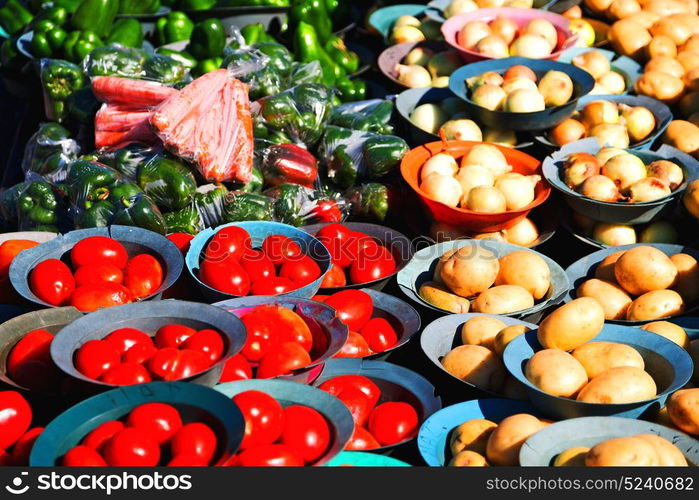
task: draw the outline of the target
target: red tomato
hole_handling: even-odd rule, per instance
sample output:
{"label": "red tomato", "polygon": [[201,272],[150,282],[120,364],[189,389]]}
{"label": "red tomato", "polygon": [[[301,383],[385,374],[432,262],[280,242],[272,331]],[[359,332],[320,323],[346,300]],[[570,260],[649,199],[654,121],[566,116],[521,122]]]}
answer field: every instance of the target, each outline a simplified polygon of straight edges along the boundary
{"label": "red tomato", "polygon": [[167,464],[168,467],[204,467],[208,466],[208,463],[195,456],[191,455],[174,456]]}
{"label": "red tomato", "polygon": [[316,237],[326,237],[332,240],[336,239],[339,240],[347,240],[350,235],[352,231],[344,225],[334,223],[336,224],[328,224],[324,226],[317,232]]}
{"label": "red tomato", "polygon": [[349,275],[352,283],[365,283],[377,280],[388,276],[395,271],[396,267],[394,258],[386,248],[382,246],[377,246],[377,250],[368,249],[364,252],[360,252],[358,258],[351,264]]}
{"label": "red tomato", "polygon": [[255,315],[263,318],[265,322],[273,330],[277,332],[276,337],[279,342],[298,342],[306,351],[310,352],[313,344],[313,336],[309,327],[301,316],[290,309],[276,305],[270,305],[268,306],[260,306],[253,311]]}
{"label": "red tomato", "polygon": [[142,365],[148,361],[157,353],[158,349],[153,344],[139,343],[131,347],[122,357],[123,363],[136,363]]}
{"label": "red tomato", "polygon": [[227,360],[225,364],[219,380],[219,383],[229,382],[239,380],[247,380],[252,378],[252,368],[246,358],[241,354],[236,354]]}
{"label": "red tomato", "polygon": [[190,337],[196,333],[195,329],[184,325],[174,324],[169,324],[163,326],[158,329],[154,338],[155,346],[159,348],[170,347],[178,347],[186,341]]}
{"label": "red tomato", "polygon": [[0,279],[8,278],[10,265],[16,256],[22,251],[38,245],[40,243],[29,240],[15,239],[17,240],[8,240],[0,244]]}
{"label": "red tomato", "polygon": [[348,240],[332,239],[326,236],[318,236],[317,238],[327,249],[332,259],[333,264],[337,265],[343,269],[349,267],[352,261],[349,253],[347,250]]}
{"label": "red tomato", "polygon": [[255,282],[276,276],[276,270],[273,262],[260,250],[248,250],[240,260],[240,264],[247,273],[251,281]]}
{"label": "red tomato", "polygon": [[20,393],[13,391],[0,391],[0,450],[5,450],[17,441],[28,429],[31,423],[32,417],[32,411],[29,404]]}
{"label": "red tomato", "polygon": [[307,464],[319,459],[328,448],[330,441],[330,429],[325,418],[315,409],[299,405],[293,405],[284,409],[284,425],[279,444],[286,444],[300,455]]}
{"label": "red tomato", "polygon": [[103,457],[94,449],[86,446],[79,445],[69,450],[62,458],[62,465],[69,467],[106,467],[107,464]]}
{"label": "red tomato", "polygon": [[343,215],[336,201],[332,200],[319,201],[316,206],[312,209],[311,214],[320,222],[339,222],[343,220]]}
{"label": "red tomato", "polygon": [[355,425],[354,431],[350,440],[345,447],[345,450],[369,450],[382,447],[379,443],[363,426]]}
{"label": "red tomato", "polygon": [[403,402],[386,402],[377,406],[373,411],[369,420],[368,429],[381,445],[390,445],[399,443],[410,438],[416,433],[418,426],[418,416],[416,411],[410,404]]}
{"label": "red tomato", "polygon": [[274,378],[278,376],[290,374],[294,370],[302,368],[311,363],[311,359],[308,353],[299,343],[293,342],[284,342],[273,346],[261,360],[256,373],[256,378]]}
{"label": "red tomato", "polygon": [[166,236],[166,238],[176,245],[179,250],[183,256],[185,256],[190,246],[191,241],[195,236],[185,233],[172,233]]}
{"label": "red tomato", "polygon": [[28,466],[29,457],[35,442],[45,428],[42,427],[36,427],[27,431],[14,445],[12,451],[12,461],[15,466]]}
{"label": "red tomato", "polygon": [[302,286],[304,286],[313,282],[321,276],[321,270],[317,263],[311,258],[308,256],[304,255],[296,258],[285,261],[281,266],[279,276],[288,278],[288,279]]}
{"label": "red tomato", "polygon": [[222,356],[224,348],[224,343],[222,337],[216,330],[210,329],[205,329],[197,332],[187,339],[181,346],[185,349],[190,349],[198,351],[207,356],[211,364],[216,363]]}
{"label": "red tomato", "polygon": [[124,362],[113,367],[105,373],[101,375],[99,380],[105,383],[120,386],[125,386],[143,383],[151,382],[152,378],[147,369],[140,364],[132,362]]}
{"label": "red tomato", "polygon": [[217,440],[215,435],[211,428],[203,423],[196,422],[184,425],[173,435],[170,444],[173,456],[195,457],[208,464],[214,456],[217,445]]}
{"label": "red tomato", "polygon": [[312,297],[312,300],[319,302],[325,302],[325,300],[331,296],[329,295],[325,295],[319,294]]}
{"label": "red tomato", "polygon": [[127,421],[128,426],[139,428],[148,434],[161,444],[166,442],[176,433],[181,429],[183,424],[178,410],[169,404],[161,403],[145,403],[133,409],[128,416]]}
{"label": "red tomato", "polygon": [[322,383],[319,388],[335,396],[343,402],[349,409],[357,425],[364,425],[368,419],[380,396],[380,389],[376,384],[366,377],[359,375],[342,375],[331,379]]}
{"label": "red tomato", "polygon": [[301,249],[298,244],[288,237],[281,235],[270,235],[263,241],[261,249],[275,265],[280,265],[283,261],[296,258],[302,255]]}
{"label": "red tomato", "polygon": [[347,340],[340,351],[333,357],[338,358],[360,358],[371,355],[372,353],[366,340],[359,333],[350,331]]}
{"label": "red tomato", "polygon": [[227,260],[239,261],[246,251],[252,249],[252,241],[247,231],[241,227],[235,226],[229,226],[218,230],[208,244],[205,253],[205,260],[207,261],[220,263]]}
{"label": "red tomato", "polygon": [[90,340],[81,346],[75,354],[75,367],[85,376],[92,379],[96,379],[120,363],[120,354],[116,347],[110,342],[102,340]]}
{"label": "red tomato", "polygon": [[122,270],[110,263],[93,263],[81,267],[77,269],[74,275],[76,286],[80,287],[81,286],[91,284],[97,284],[107,282],[122,284],[124,278]]}
{"label": "red tomato", "polygon": [[375,352],[382,352],[395,346],[398,342],[398,337],[396,332],[388,321],[383,318],[371,318],[360,331],[361,336],[365,339],[370,349]]}
{"label": "red tomato", "polygon": [[247,335],[246,342],[240,353],[250,362],[259,362],[269,349],[277,340],[277,333],[265,317],[254,311],[245,315],[241,319],[247,330]]}
{"label": "red tomato", "polygon": [[29,285],[33,293],[41,300],[53,306],[57,306],[64,305],[68,300],[75,289],[75,280],[68,266],[58,259],[48,259],[38,264],[30,273]]}
{"label": "red tomato", "polygon": [[333,264],[329,271],[325,275],[321,283],[320,288],[326,288],[341,287],[347,285],[345,273],[342,268],[338,264]]}
{"label": "red tomato", "polygon": [[125,428],[114,435],[106,444],[104,448],[104,458],[109,466],[118,467],[125,467],[129,466],[142,467],[152,467],[158,464],[160,457],[160,449],[156,440],[149,432],[138,428]]}
{"label": "red tomato", "polygon": [[101,283],[103,284],[81,286],[74,291],[70,300],[70,304],[83,312],[91,312],[103,307],[108,307],[127,304],[132,302],[133,298],[130,291],[121,285],[110,283]]}
{"label": "red tomato", "polygon": [[89,447],[100,452],[103,450],[105,444],[118,432],[126,428],[123,422],[116,420],[110,420],[112,421],[107,421],[101,424],[85,436],[82,441],[82,445]]}
{"label": "red tomato", "polygon": [[120,354],[123,354],[135,345],[141,343],[153,346],[153,341],[149,335],[142,331],[134,328],[130,328],[121,328],[113,331],[102,340],[112,343]]}
{"label": "red tomato", "polygon": [[177,380],[191,377],[208,369],[211,365],[207,356],[199,351],[188,349],[179,349],[180,357],[175,374],[175,380]]}
{"label": "red tomato", "polygon": [[293,282],[287,278],[283,277],[273,277],[253,283],[250,293],[252,295],[279,295],[299,288],[300,284]]}
{"label": "red tomato", "polygon": [[10,377],[14,377],[20,367],[27,362],[39,362],[48,364],[52,364],[50,353],[50,345],[54,337],[51,333],[43,329],[39,329],[28,332],[13,347],[8,356],[6,363],[6,368]]}
{"label": "red tomato", "polygon": [[125,267],[128,259],[128,255],[123,245],[119,242],[111,238],[102,236],[93,236],[82,239],[72,248],[70,256],[73,267],[76,269],[85,265],[96,263],[110,263],[121,269]]}
{"label": "red tomato", "polygon": [[176,380],[176,375],[180,359],[180,352],[178,349],[171,347],[166,347],[159,350],[152,356],[148,362],[148,369],[155,379],[166,380]]}
{"label": "red tomato", "polygon": [[248,294],[250,290],[250,279],[247,273],[239,263],[233,260],[225,262],[216,262],[204,260],[201,264],[199,272],[199,279],[208,286],[224,293],[240,296],[244,296]]}
{"label": "red tomato", "polygon": [[336,310],[338,318],[349,327],[350,331],[359,331],[370,319],[373,312],[373,302],[371,296],[361,290],[348,289],[339,292],[333,295],[324,302]]}
{"label": "red tomato", "polygon": [[158,259],[148,254],[141,254],[129,260],[126,266],[124,278],[124,283],[131,293],[134,298],[142,298],[155,294],[162,284],[163,280],[163,269]]}
{"label": "red tomato", "polygon": [[254,390],[249,390],[236,395],[231,399],[239,408],[244,418],[245,424],[245,433],[240,446],[240,450],[274,443],[281,435],[284,425],[284,414],[281,405],[271,396],[263,392]]}
{"label": "red tomato", "polygon": [[304,462],[300,455],[289,447],[281,444],[270,444],[247,449],[240,453],[236,459],[235,466],[246,467],[300,467],[304,465]]}

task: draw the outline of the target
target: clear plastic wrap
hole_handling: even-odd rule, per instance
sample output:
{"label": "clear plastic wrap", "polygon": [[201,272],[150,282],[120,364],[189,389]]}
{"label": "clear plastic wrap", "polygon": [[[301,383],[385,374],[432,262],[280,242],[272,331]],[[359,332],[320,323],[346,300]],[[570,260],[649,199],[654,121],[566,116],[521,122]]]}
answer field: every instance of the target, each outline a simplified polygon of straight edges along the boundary
{"label": "clear plastic wrap", "polygon": [[185,233],[195,235],[205,228],[201,217],[195,203],[192,203],[180,210],[163,214],[167,229],[167,233]]}
{"label": "clear plastic wrap", "polygon": [[61,122],[67,118],[69,113],[69,107],[68,103],[71,96],[82,88],[85,82],[82,72],[80,67],[67,61],[52,59],[41,59],[40,66],[40,78],[43,92],[45,113],[47,118],[52,121]]}
{"label": "clear plastic wrap", "polygon": [[248,85],[250,99],[254,100],[279,93],[284,89],[285,83],[280,73],[271,63],[271,59],[263,53],[248,47],[230,51],[222,63],[232,75]]}
{"label": "clear plastic wrap", "polygon": [[22,170],[26,175],[33,173],[40,175],[54,183],[62,182],[66,177],[69,164],[80,155],[80,147],[76,141],[70,137],[70,132],[58,123],[41,123],[38,131],[33,134],[26,145],[22,162]]}
{"label": "clear plastic wrap", "polygon": [[30,174],[24,187],[18,195],[16,202],[17,226],[20,231],[43,231],[56,233],[66,228],[65,220],[66,214],[61,197],[54,185],[42,177],[35,174]]}
{"label": "clear plastic wrap", "polygon": [[305,225],[323,222],[340,222],[346,218],[349,212],[349,207],[346,201],[340,196],[294,184],[283,184],[267,190],[263,194],[274,200],[274,220],[299,227]]}
{"label": "clear plastic wrap", "polygon": [[299,85],[309,83],[314,83],[319,84],[323,83],[323,72],[319,61],[315,60],[308,63],[297,62],[293,62],[291,68],[291,72],[288,80],[291,85]]}
{"label": "clear plastic wrap", "polygon": [[176,211],[183,209],[193,201],[196,192],[197,186],[193,173],[187,165],[179,159],[164,153],[157,153],[139,167],[137,175],[137,181],[139,186],[156,204],[160,209]]}
{"label": "clear plastic wrap", "polygon": [[228,192],[225,186],[218,184],[207,184],[198,188],[194,198],[194,206],[199,214],[204,227],[216,227],[222,223],[225,206],[225,197]]}
{"label": "clear plastic wrap", "polygon": [[184,80],[188,69],[179,61],[166,55],[151,53],[141,49],[126,47],[116,44],[108,46],[99,47],[94,50],[84,59],[82,64],[84,73],[89,77],[104,76],[115,76],[142,79],[168,84],[174,84]]}
{"label": "clear plastic wrap", "polygon": [[225,223],[245,221],[270,221],[274,220],[274,200],[267,196],[258,193],[240,192],[230,192],[225,197],[225,204],[222,222]]}
{"label": "clear plastic wrap", "polygon": [[15,185],[3,190],[0,194],[0,215],[2,215],[3,228],[8,232],[16,229],[17,225],[17,201],[20,195],[26,187],[28,181],[24,181]]}
{"label": "clear plastic wrap", "polygon": [[135,181],[137,177],[139,167],[158,154],[162,152],[162,146],[154,146],[138,143],[131,143],[124,147],[113,149],[104,149],[98,153],[98,160],[106,165],[110,166],[129,179]]}
{"label": "clear plastic wrap", "polygon": [[315,157],[304,148],[293,144],[273,144],[260,152],[261,170],[266,186],[275,186],[287,183],[298,184],[313,189],[318,178],[318,163]]}
{"label": "clear plastic wrap", "polygon": [[394,107],[393,102],[389,100],[375,99],[371,100],[361,101],[343,104],[334,108],[330,120],[332,124],[339,126],[356,130],[361,130],[374,132],[380,134],[390,134],[394,131],[390,122]]}

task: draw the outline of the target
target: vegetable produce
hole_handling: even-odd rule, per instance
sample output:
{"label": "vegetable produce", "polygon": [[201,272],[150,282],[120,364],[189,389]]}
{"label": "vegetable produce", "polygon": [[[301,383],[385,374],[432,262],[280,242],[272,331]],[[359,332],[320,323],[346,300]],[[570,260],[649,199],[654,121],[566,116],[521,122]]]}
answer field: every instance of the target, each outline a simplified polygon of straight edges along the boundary
{"label": "vegetable produce", "polygon": [[[86,32],[93,32],[98,37],[106,37],[109,33],[119,8],[119,0],[83,0],[78,7],[72,16],[70,22],[73,29],[77,30],[72,35],[81,31]],[[87,41],[87,37],[81,37],[82,39]]]}
{"label": "vegetable produce", "polygon": [[42,63],[41,72],[41,81],[44,89],[51,100],[51,111],[56,121],[61,121],[68,115],[67,101],[70,96],[82,88],[84,79],[80,67],[67,61],[48,59]]}
{"label": "vegetable produce", "polygon": [[159,18],[156,22],[155,31],[155,37],[157,45],[160,46],[180,41],[189,40],[192,34],[194,28],[194,24],[188,16],[182,12],[170,12],[167,16]]}
{"label": "vegetable produce", "polygon": [[18,0],[7,0],[2,8],[0,8],[0,25],[9,35],[16,35],[23,31],[23,30],[33,19],[32,13]]}

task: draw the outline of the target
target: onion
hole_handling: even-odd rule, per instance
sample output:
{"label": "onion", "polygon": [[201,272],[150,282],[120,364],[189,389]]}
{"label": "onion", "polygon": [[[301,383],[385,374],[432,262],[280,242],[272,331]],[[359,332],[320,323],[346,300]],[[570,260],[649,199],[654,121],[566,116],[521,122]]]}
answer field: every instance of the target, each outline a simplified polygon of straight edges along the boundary
{"label": "onion", "polygon": [[[494,187],[488,186],[476,186],[470,190],[466,199],[465,208],[480,213],[500,213],[506,211],[506,199],[503,193]],[[463,201],[462,199],[462,206],[464,206]]]}
{"label": "onion", "polygon": [[494,85],[499,87],[503,84],[504,80],[502,76],[498,73],[491,71],[467,79],[466,83],[469,89],[473,91],[477,88],[482,85],[489,84]]}
{"label": "onion", "polygon": [[462,28],[457,37],[457,43],[462,47],[471,51],[479,41],[486,36],[490,35],[492,32],[489,26],[484,21],[471,21]]}
{"label": "onion", "polygon": [[434,52],[427,48],[420,47],[416,47],[409,52],[403,60],[403,64],[408,65],[415,65],[426,66],[426,65],[431,57],[434,56]]}
{"label": "onion", "polygon": [[529,218],[525,218],[504,231],[507,242],[522,246],[531,246],[539,237],[539,231],[535,224]]}
{"label": "onion", "polygon": [[572,34],[577,35],[578,39],[573,46],[580,47],[589,47],[594,44],[597,36],[593,27],[587,20],[581,19],[574,19],[569,22],[568,29]]}
{"label": "onion", "polygon": [[667,160],[658,160],[651,163],[647,166],[647,176],[660,179],[667,183],[671,190],[674,190],[681,185],[684,180],[684,173],[681,167],[675,163]]}
{"label": "onion", "polygon": [[611,71],[599,79],[599,84],[603,86],[612,94],[622,94],[626,89],[626,82],[623,76],[619,72]]}
{"label": "onion", "polygon": [[603,175],[595,175],[586,179],[580,187],[579,190],[582,195],[595,200],[609,202],[614,202],[620,199],[620,194],[614,181]]}
{"label": "onion", "polygon": [[503,83],[502,88],[507,95],[515,90],[522,89],[538,91],[537,84],[532,80],[528,78],[522,77],[517,77],[508,79]]}
{"label": "onion", "polygon": [[426,67],[433,77],[444,76],[448,76],[464,64],[461,58],[457,53],[450,51],[445,51],[437,54],[430,59]]}
{"label": "onion", "polygon": [[656,123],[655,118],[652,112],[643,106],[638,106],[632,107],[621,103],[619,106],[629,134],[630,138],[633,143],[640,142],[651,134],[655,128]]}
{"label": "onion", "polygon": [[479,144],[472,147],[469,151],[463,158],[461,162],[462,166],[475,164],[487,167],[491,172],[495,176],[511,171],[513,169],[508,164],[504,154],[496,146],[485,144]]}
{"label": "onion", "polygon": [[644,67],[644,72],[657,71],[663,72],[679,78],[683,77],[685,73],[684,66],[672,57],[664,56],[651,59]]}
{"label": "onion", "polygon": [[600,165],[604,165],[609,159],[613,157],[626,152],[624,149],[608,147],[599,150],[595,155],[595,157],[598,161]]}
{"label": "onion", "polygon": [[626,148],[629,146],[630,142],[627,129],[623,124],[601,124],[593,127],[589,130],[588,135],[590,137],[595,137],[601,145],[605,147]]}
{"label": "onion", "polygon": [[490,110],[499,110],[503,107],[506,96],[505,90],[498,86],[487,84],[478,87],[471,95],[471,100],[477,105]]}
{"label": "onion", "polygon": [[498,59],[508,57],[509,53],[508,44],[501,38],[497,35],[488,35],[480,40],[476,45],[475,50],[484,56]]}
{"label": "onion", "polygon": [[678,242],[678,235],[677,231],[673,225],[666,221],[657,221],[652,223],[642,230],[639,236],[639,242],[644,243],[663,243],[672,244]]}
{"label": "onion", "polygon": [[505,195],[507,210],[518,210],[523,208],[532,203],[535,197],[535,186],[541,180],[541,176],[535,175],[526,176],[516,173],[509,173],[501,175],[497,178],[494,187],[499,190]]}
{"label": "onion", "polygon": [[477,5],[481,8],[499,8],[504,6],[505,0],[476,0]]}
{"label": "onion", "polygon": [[571,78],[566,74],[560,71],[548,71],[539,82],[538,89],[541,94],[544,98],[545,105],[548,107],[560,106],[568,102],[572,98],[574,87]]}
{"label": "onion", "polygon": [[486,166],[475,164],[465,165],[460,169],[456,175],[456,179],[461,184],[463,195],[466,196],[471,189],[479,185],[494,186],[495,182],[495,177]]}
{"label": "onion", "polygon": [[596,50],[589,50],[573,58],[572,64],[590,73],[593,77],[596,80],[603,76],[611,71],[610,61],[600,52]]}
{"label": "onion", "polygon": [[548,134],[550,140],[556,145],[561,146],[578,140],[584,137],[586,132],[585,128],[582,123],[577,120],[572,118],[568,118],[551,129]]}
{"label": "onion", "polygon": [[588,153],[575,153],[570,155],[565,161],[561,179],[566,185],[572,189],[577,189],[588,178],[594,175],[598,175],[600,171],[601,166],[595,157]]}
{"label": "onion", "polygon": [[459,167],[455,159],[451,155],[444,153],[438,153],[433,156],[425,162],[425,164],[421,167],[420,176],[422,182],[430,175],[433,174],[444,176],[454,176]]}
{"label": "onion", "polygon": [[483,141],[482,132],[478,125],[471,119],[453,119],[446,122],[442,127],[447,140],[454,140],[480,142]]}
{"label": "onion", "polygon": [[636,13],[641,11],[641,7],[636,0],[613,0],[608,9],[608,14],[614,19],[622,19],[631,16]]}
{"label": "onion", "polygon": [[411,114],[410,119],[413,124],[424,131],[435,134],[448,118],[448,114],[443,111],[437,104],[428,103],[417,106]]}
{"label": "onion", "polygon": [[430,87],[432,83],[432,78],[429,72],[424,67],[417,65],[406,65],[398,64],[395,68],[398,81],[410,88],[417,88]]}
{"label": "onion", "polygon": [[395,44],[424,41],[426,38],[422,31],[416,27],[407,25],[392,29],[391,35],[391,42]]}
{"label": "onion", "polygon": [[516,8],[529,9],[533,7],[533,0],[505,0],[504,5],[505,7]]}
{"label": "onion", "polygon": [[513,21],[507,18],[500,16],[490,22],[489,26],[493,33],[501,37],[508,45],[511,44],[518,32],[518,25]]}
{"label": "onion", "polygon": [[551,54],[552,48],[547,40],[539,36],[531,34],[524,34],[515,40],[510,47],[510,56],[516,56],[527,57],[537,59],[544,58]]}
{"label": "onion", "polygon": [[535,82],[537,81],[537,77],[533,70],[526,66],[522,65],[514,65],[507,69],[503,76],[505,80],[509,80],[517,78],[525,78]]}
{"label": "onion", "polygon": [[608,38],[614,50],[624,55],[638,59],[642,58],[645,46],[649,44],[652,38],[649,32],[643,26],[632,20],[634,18],[627,18],[614,23],[608,33]]}
{"label": "onion", "polygon": [[580,112],[580,121],[588,128],[590,128],[600,124],[614,124],[619,123],[619,113],[617,105],[611,101],[603,100],[598,100],[587,103]]}
{"label": "onion", "polygon": [[536,90],[518,89],[508,94],[504,107],[505,111],[519,113],[525,113],[541,111],[545,110],[545,102],[543,96]]}
{"label": "onion", "polygon": [[591,91],[590,91],[588,95],[609,95],[611,92],[598,82],[595,82],[595,83]]}
{"label": "onion", "polygon": [[592,237],[595,240],[605,245],[612,246],[618,246],[632,244],[636,243],[636,232],[632,226],[617,224],[602,223],[601,222],[596,224],[593,230]]}
{"label": "onion", "polygon": [[671,38],[663,35],[658,35],[653,37],[653,38],[646,48],[647,56],[649,60],[655,57],[676,57],[677,53],[677,48]]}
{"label": "onion", "polygon": [[518,142],[517,137],[514,131],[508,130],[503,130],[497,129],[487,128],[483,130],[483,141],[500,145],[508,147],[512,147],[516,146]]}
{"label": "onion", "polygon": [[605,176],[614,181],[622,193],[628,189],[631,185],[647,176],[646,168],[642,160],[638,157],[630,153],[622,153],[611,158],[602,166],[601,173]]}
{"label": "onion", "polygon": [[654,177],[647,177],[640,180],[631,185],[628,190],[630,201],[635,202],[648,202],[663,198],[671,194],[671,189],[665,181]]}
{"label": "onion", "polygon": [[535,35],[543,38],[548,42],[551,51],[555,48],[558,42],[558,34],[555,28],[551,22],[543,18],[535,18],[528,23],[523,29],[523,33]]}
{"label": "onion", "polygon": [[431,174],[425,178],[419,187],[425,194],[429,198],[447,205],[453,207],[457,206],[461,197],[462,193],[461,187],[457,180],[450,176],[444,176],[436,174]]}
{"label": "onion", "polygon": [[472,0],[452,0],[444,11],[445,18],[449,18],[455,15],[468,12],[473,11],[478,9],[478,5]]}

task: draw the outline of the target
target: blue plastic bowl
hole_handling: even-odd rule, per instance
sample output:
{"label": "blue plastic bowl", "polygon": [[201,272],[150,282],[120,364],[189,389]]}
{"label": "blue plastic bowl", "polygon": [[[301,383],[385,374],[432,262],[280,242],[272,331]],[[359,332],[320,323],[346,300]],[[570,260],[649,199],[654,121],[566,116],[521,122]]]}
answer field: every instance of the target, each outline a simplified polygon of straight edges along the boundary
{"label": "blue plastic bowl", "polygon": [[454,428],[469,420],[478,419],[486,419],[498,423],[505,418],[520,413],[527,413],[539,417],[539,412],[529,402],[506,399],[478,399],[464,402],[443,408],[427,419],[421,426],[418,437],[418,449],[423,459],[428,466],[435,467],[442,467],[448,464],[450,434]]}
{"label": "blue plastic bowl", "polygon": [[201,260],[205,249],[208,243],[218,231],[226,227],[237,226],[243,228],[250,234],[254,248],[259,247],[267,236],[274,235],[284,235],[295,241],[304,253],[314,259],[321,269],[321,276],[310,284],[281,295],[302,298],[309,298],[316,294],[325,275],[332,266],[332,261],[328,250],[314,237],[302,230],[289,225],[276,222],[260,221],[250,221],[226,224],[213,228],[208,228],[200,232],[190,243],[190,247],[185,258],[185,263],[190,274],[206,299],[211,302],[216,302],[238,297],[212,288],[199,280],[198,275]]}
{"label": "blue plastic bowl", "polygon": [[679,431],[651,422],[640,420],[632,420],[613,417],[582,417],[558,422],[546,427],[529,438],[521,448],[519,458],[520,466],[533,466],[546,467],[551,466],[556,456],[567,449],[580,446],[590,447],[610,439],[641,434],[653,434],[664,438],[680,449],[689,463],[695,465],[699,464],[699,441]]}
{"label": "blue plastic bowl", "polygon": [[624,94],[632,93],[635,82],[643,72],[642,66],[632,59],[626,56],[619,56],[616,52],[608,50],[591,47],[571,47],[563,52],[557,60],[566,63],[572,63],[573,58],[589,51],[595,51],[601,53],[610,61],[612,70],[619,73],[623,76],[626,83],[626,89]]}
{"label": "blue plastic bowl", "polygon": [[460,379],[447,371],[441,363],[441,359],[454,348],[462,344],[460,334],[462,325],[472,318],[479,316],[488,316],[498,319],[508,326],[515,325],[524,325],[531,329],[536,329],[537,325],[506,316],[479,313],[450,314],[437,319],[426,326],[421,335],[420,340],[422,350],[432,363],[453,380],[454,390],[463,389],[462,385],[481,391],[489,396],[502,397],[503,394],[477,387],[473,384]]}
{"label": "blue plastic bowl", "polygon": [[[597,265],[607,256],[620,251],[624,251],[639,246],[650,246],[658,249],[669,256],[679,253],[686,253],[693,256],[694,258],[699,259],[699,250],[681,245],[667,244],[661,244],[642,243],[630,245],[612,247],[594,252],[575,262],[566,269],[566,273],[570,283],[570,287],[563,299],[566,303],[576,298],[576,290],[584,281],[593,278]],[[611,323],[617,323],[625,325],[641,325],[658,319],[646,321],[612,320],[605,320]],[[687,304],[685,311],[681,314],[687,314],[699,310],[699,303],[695,304]]]}
{"label": "blue plastic bowl", "polygon": [[565,201],[573,210],[597,221],[632,225],[646,223],[656,220],[671,211],[679,200],[688,183],[699,178],[699,162],[692,157],[670,146],[663,144],[656,151],[634,150],[626,150],[637,156],[647,164],[657,160],[668,160],[676,163],[684,169],[684,182],[669,195],[663,198],[648,202],[631,203],[625,202],[604,202],[585,197],[570,188],[562,181],[560,173],[564,163],[570,154],[582,152],[594,154],[602,148],[597,139],[593,137],[567,144],[543,160],[542,168],[544,177],[552,187],[561,193]]}
{"label": "blue plastic bowl", "polygon": [[178,324],[188,326],[198,330],[212,328],[220,333],[224,342],[224,350],[221,359],[205,371],[183,380],[199,384],[212,386],[217,383],[226,361],[241,350],[246,341],[247,333],[244,324],[237,318],[222,309],[205,304],[174,300],[165,300],[152,302],[141,302],[102,309],[79,318],[58,332],[51,344],[51,356],[56,365],[64,372],[75,378],[104,388],[115,386],[85,376],[74,366],[74,355],[77,349],[89,340],[102,339],[114,330],[129,327],[139,329],[153,336],[160,327],[169,324]]}
{"label": "blue plastic bowl", "polygon": [[589,403],[550,395],[536,388],[524,375],[525,364],[535,352],[542,349],[537,339],[537,330],[530,331],[516,338],[506,347],[503,356],[504,363],[510,373],[526,387],[532,404],[542,412],[556,419],[562,419],[593,416],[614,416],[628,418],[652,417],[663,407],[668,396],[683,387],[692,376],[693,364],[690,356],[683,348],[662,336],[636,328],[605,323],[603,330],[591,341],[606,341],[626,344],[636,349],[644,359],[647,372],[653,377],[660,392],[656,397],[644,401],[620,404]]}
{"label": "blue plastic bowl", "polygon": [[691,340],[695,340],[699,339],[699,317],[682,317],[674,318],[670,321],[682,327],[686,332]]}
{"label": "blue plastic bowl", "polygon": [[39,299],[32,291],[29,285],[29,276],[32,270],[41,262],[48,259],[60,259],[70,265],[70,251],[77,242],[90,236],[101,236],[110,237],[120,242],[125,248],[130,258],[144,252],[157,258],[163,268],[163,281],[160,287],[152,294],[141,300],[158,299],[162,293],[175,283],[180,275],[183,265],[182,255],[176,245],[160,234],[136,227],[113,225],[113,226],[72,231],[29,249],[22,251],[13,261],[10,267],[10,280],[16,291],[24,298],[43,307],[55,307]]}
{"label": "blue plastic bowl", "polygon": [[398,18],[404,15],[408,15],[417,17],[423,14],[427,9],[427,5],[415,4],[402,4],[398,5],[393,5],[375,10],[370,16],[368,20],[369,25],[379,32],[386,42],[389,38],[392,27]]}
{"label": "blue plastic bowl", "polygon": [[314,334],[323,336],[318,345],[325,348],[321,350],[315,347],[311,350],[312,362],[308,365],[292,372],[292,374],[281,376],[276,378],[294,381],[303,384],[310,384],[322,373],[326,362],[341,350],[348,338],[348,328],[337,317],[334,309],[321,302],[287,296],[256,296],[254,297],[243,297],[219,302],[213,305],[219,307],[239,317],[259,306],[275,304],[293,310],[304,318]]}
{"label": "blue plastic bowl", "polygon": [[285,380],[265,380],[259,379],[230,382],[217,385],[215,389],[230,398],[244,392],[254,390],[263,392],[275,398],[284,408],[294,405],[302,405],[315,409],[323,415],[331,427],[331,442],[329,447],[321,457],[311,465],[317,466],[325,464],[342,451],[351,438],[354,428],[352,416],[347,407],[337,398],[317,388]]}
{"label": "blue plastic bowl", "polygon": [[[520,57],[509,57],[509,58],[486,60],[465,65],[454,72],[450,77],[449,87],[455,95],[464,100],[469,112],[478,122],[490,127],[504,130],[527,131],[546,130],[558,124],[573,114],[576,108],[578,100],[588,94],[593,87],[595,82],[591,75],[585,71],[570,64],[547,60],[537,60]],[[566,103],[560,106],[551,107],[541,111],[526,113],[517,113],[502,111],[493,111],[477,105],[470,99],[470,92],[466,85],[465,79],[491,71],[502,73],[514,65],[524,65],[532,69],[540,79],[545,73],[552,70],[564,72],[570,76],[574,85],[573,97]]]}
{"label": "blue plastic bowl", "polygon": [[185,423],[196,421],[205,423],[210,426],[217,436],[218,442],[215,464],[222,464],[237,451],[244,435],[245,423],[241,412],[231,400],[215,390],[192,384],[172,382],[153,382],[151,383],[115,389],[90,398],[72,407],[53,420],[42,433],[34,444],[29,460],[30,466],[52,467],[60,464],[60,459],[65,453],[78,444],[86,435],[104,422],[125,418],[135,407],[148,403],[167,403],[178,409]]}
{"label": "blue plastic bowl", "polygon": [[[428,18],[443,23],[446,19],[444,16],[444,10],[448,7],[452,0],[432,0],[427,4],[428,8],[425,13]],[[534,0],[533,5],[533,9],[548,10],[552,6],[557,3],[557,0]]]}
{"label": "blue plastic bowl", "polygon": [[343,451],[325,465],[332,467],[352,466],[361,467],[411,467],[411,465],[400,460],[388,456],[365,452],[353,451]]}
{"label": "blue plastic bowl", "polygon": [[[417,411],[420,423],[424,422],[427,418],[441,408],[441,399],[436,394],[434,386],[426,379],[415,372],[401,366],[382,361],[368,361],[360,359],[334,359],[326,363],[325,369],[314,385],[319,386],[324,382],[342,375],[362,375],[372,380],[381,389],[381,395],[377,404],[389,401],[403,401],[412,405]],[[415,437],[401,443],[370,450],[375,453],[384,454],[390,453],[398,447],[404,447],[413,443]]]}

